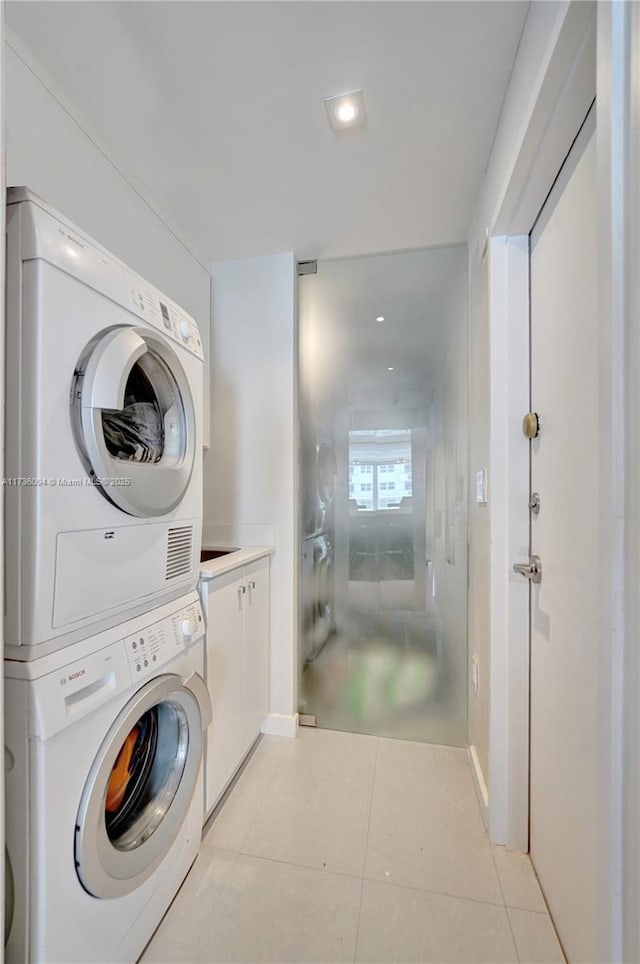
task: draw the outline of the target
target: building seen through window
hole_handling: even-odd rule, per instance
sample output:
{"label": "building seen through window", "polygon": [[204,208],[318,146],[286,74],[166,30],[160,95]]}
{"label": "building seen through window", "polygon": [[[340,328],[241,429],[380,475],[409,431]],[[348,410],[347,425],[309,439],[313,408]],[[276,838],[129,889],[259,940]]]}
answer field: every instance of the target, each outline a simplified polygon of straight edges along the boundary
{"label": "building seen through window", "polygon": [[411,430],[397,430],[351,431],[349,437],[349,499],[355,500],[358,510],[369,511],[400,509],[402,499],[412,496]]}

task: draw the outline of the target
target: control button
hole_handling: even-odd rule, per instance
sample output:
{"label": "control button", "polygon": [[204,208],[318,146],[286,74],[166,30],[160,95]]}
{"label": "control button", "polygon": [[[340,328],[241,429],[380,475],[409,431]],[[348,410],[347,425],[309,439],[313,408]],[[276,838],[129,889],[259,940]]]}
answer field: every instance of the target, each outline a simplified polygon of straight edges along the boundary
{"label": "control button", "polygon": [[152,659],[153,663],[154,662],[158,659],[157,658],[156,654],[153,654]]}
{"label": "control button", "polygon": [[144,645],[145,641],[143,637],[140,637],[139,642],[140,645]]}
{"label": "control button", "polygon": [[193,625],[191,619],[184,619],[182,623],[182,634],[186,639],[190,638],[193,634]]}
{"label": "control button", "polygon": [[182,321],[179,326],[179,331],[183,341],[188,342],[191,333],[189,325],[186,321]]}
{"label": "control button", "polygon": [[132,644],[132,649],[135,650],[137,649],[137,645],[136,641],[133,641]]}
{"label": "control button", "polygon": [[148,660],[145,659],[144,662],[144,666],[147,667],[148,667]]}
{"label": "control button", "polygon": [[141,666],[139,662],[136,666],[137,673],[141,671]]}

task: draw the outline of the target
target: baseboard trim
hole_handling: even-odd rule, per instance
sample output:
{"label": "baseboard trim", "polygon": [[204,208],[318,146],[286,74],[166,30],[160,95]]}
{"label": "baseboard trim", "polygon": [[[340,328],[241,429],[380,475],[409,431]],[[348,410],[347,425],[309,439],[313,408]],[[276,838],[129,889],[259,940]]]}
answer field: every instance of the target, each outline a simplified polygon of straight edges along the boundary
{"label": "baseboard trim", "polygon": [[468,747],[468,753],[474,786],[481,812],[482,818],[486,828],[488,829],[488,807],[489,803],[488,796],[488,792],[486,784],[475,746],[472,745]]}
{"label": "baseboard trim", "polygon": [[299,721],[299,714],[297,713],[291,715],[274,713],[269,713],[260,730],[263,734],[294,738],[297,736]]}

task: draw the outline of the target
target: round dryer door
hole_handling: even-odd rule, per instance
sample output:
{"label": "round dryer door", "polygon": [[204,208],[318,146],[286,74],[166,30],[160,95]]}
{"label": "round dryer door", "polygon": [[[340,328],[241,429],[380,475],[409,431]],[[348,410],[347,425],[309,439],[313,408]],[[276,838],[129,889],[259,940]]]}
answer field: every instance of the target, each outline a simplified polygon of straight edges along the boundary
{"label": "round dryer door", "polygon": [[74,429],[82,456],[92,480],[107,499],[124,511],[135,516],[150,517],[166,514],[179,505],[191,478],[196,454],[196,427],[194,406],[186,375],[178,358],[166,339],[149,329],[122,326],[105,331],[88,345],[76,368],[72,396]]}
{"label": "round dryer door", "polygon": [[203,732],[211,719],[211,705],[205,683],[195,674],[184,683],[180,677],[171,675],[161,676],[140,689],[119,715],[101,746],[84,789],[76,823],[75,840],[75,859],[78,876],[85,890],[97,898],[115,898],[131,893],[157,869],[178,835],[192,802],[202,761]]}

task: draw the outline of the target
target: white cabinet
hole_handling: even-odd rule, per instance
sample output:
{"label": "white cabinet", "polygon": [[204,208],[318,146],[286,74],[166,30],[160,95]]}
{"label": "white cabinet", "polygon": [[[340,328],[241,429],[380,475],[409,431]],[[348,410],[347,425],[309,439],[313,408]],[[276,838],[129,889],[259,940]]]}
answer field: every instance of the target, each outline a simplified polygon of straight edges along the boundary
{"label": "white cabinet", "polygon": [[207,623],[206,652],[206,679],[212,703],[212,722],[208,729],[205,772],[205,814],[209,813],[224,791],[256,738],[268,713],[269,657],[269,558],[263,558],[201,584]]}

